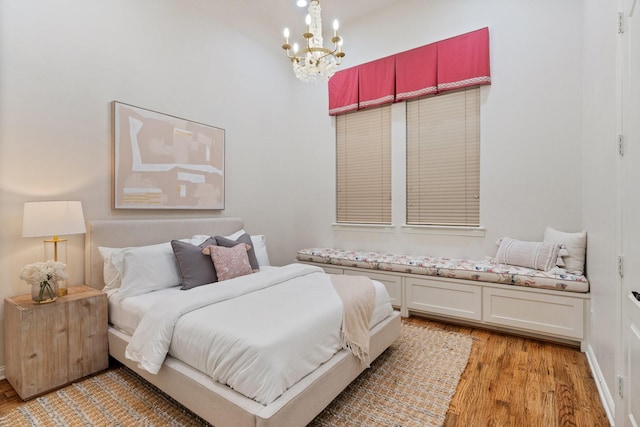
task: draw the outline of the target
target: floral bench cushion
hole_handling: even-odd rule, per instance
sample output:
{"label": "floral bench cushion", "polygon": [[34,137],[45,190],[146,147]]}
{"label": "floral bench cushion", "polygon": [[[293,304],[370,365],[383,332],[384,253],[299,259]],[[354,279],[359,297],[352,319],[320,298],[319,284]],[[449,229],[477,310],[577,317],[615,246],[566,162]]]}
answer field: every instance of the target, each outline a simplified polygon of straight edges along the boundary
{"label": "floral bench cushion", "polygon": [[589,283],[586,277],[572,274],[547,272],[511,265],[494,263],[492,259],[480,260],[457,259],[437,257],[400,255],[361,251],[357,251],[328,248],[311,248],[298,251],[297,260],[344,266],[442,277],[548,289],[584,293],[589,292]]}

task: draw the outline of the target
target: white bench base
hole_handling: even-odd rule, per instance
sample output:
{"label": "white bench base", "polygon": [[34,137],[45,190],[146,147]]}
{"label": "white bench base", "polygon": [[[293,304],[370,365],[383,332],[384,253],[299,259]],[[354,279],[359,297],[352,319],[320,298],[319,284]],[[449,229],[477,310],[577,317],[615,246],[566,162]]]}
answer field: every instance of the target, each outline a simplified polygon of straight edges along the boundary
{"label": "white bench base", "polygon": [[384,284],[392,299],[392,305],[400,310],[403,318],[415,314],[441,320],[521,335],[580,347],[581,351],[586,351],[590,294],[558,291],[460,279],[454,279],[352,267],[348,267],[310,262],[303,262],[321,267],[329,274],[350,274],[367,276]]}

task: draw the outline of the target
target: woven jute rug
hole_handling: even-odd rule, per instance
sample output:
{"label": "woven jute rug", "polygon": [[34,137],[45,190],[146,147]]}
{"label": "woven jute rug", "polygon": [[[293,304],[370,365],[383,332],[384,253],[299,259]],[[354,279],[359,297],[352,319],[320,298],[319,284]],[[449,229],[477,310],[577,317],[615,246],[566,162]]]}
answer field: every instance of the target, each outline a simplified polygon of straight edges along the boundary
{"label": "woven jute rug", "polygon": [[[467,364],[472,345],[471,337],[434,328],[417,326],[404,323],[402,327],[401,337],[346,389],[312,422],[309,426],[372,426],[415,427],[442,426],[450,403],[462,373]],[[126,368],[116,368],[27,402],[13,410],[0,421],[1,426],[208,426],[204,421],[143,380]]]}

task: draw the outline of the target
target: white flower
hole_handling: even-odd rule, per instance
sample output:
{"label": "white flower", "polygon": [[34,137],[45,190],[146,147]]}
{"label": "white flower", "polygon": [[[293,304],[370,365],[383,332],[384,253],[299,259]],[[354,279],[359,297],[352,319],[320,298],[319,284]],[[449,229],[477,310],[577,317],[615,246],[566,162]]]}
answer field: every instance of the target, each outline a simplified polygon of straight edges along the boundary
{"label": "white flower", "polygon": [[44,262],[38,262],[26,265],[21,272],[19,278],[31,285],[38,284],[42,285],[49,282],[50,280],[57,281],[64,280],[68,277],[66,271],[66,266],[64,263],[51,260]]}

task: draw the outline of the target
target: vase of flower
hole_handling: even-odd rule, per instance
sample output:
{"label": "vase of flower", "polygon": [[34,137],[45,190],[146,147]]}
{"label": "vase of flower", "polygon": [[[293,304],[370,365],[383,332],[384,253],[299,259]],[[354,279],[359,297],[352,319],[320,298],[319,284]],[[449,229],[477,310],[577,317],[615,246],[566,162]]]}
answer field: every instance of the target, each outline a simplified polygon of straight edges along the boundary
{"label": "vase of flower", "polygon": [[66,265],[60,262],[49,260],[51,261],[33,263],[25,266],[20,274],[20,278],[31,285],[31,296],[33,301],[40,304],[52,302],[57,299],[58,281],[67,279],[66,269]]}
{"label": "vase of flower", "polygon": [[50,280],[49,281],[45,281],[38,284],[32,284],[31,293],[32,300],[37,303],[42,304],[47,303],[54,302],[57,298],[58,285],[56,281]]}

